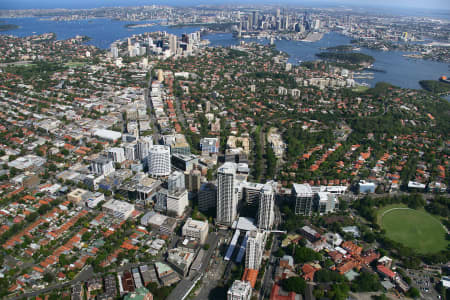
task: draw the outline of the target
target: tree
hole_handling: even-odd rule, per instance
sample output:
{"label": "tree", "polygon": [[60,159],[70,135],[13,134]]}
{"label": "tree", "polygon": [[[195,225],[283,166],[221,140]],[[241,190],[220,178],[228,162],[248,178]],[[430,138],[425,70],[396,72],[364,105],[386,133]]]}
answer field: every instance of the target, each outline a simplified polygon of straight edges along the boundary
{"label": "tree", "polygon": [[368,272],[362,272],[352,283],[352,290],[356,291],[357,292],[371,292],[380,290],[382,287],[379,279],[377,275],[376,274],[372,274]]}
{"label": "tree", "polygon": [[44,274],[43,279],[45,282],[50,283],[55,279],[55,277],[53,273],[50,273],[48,272]]}
{"label": "tree", "polygon": [[414,298],[418,298],[420,297],[420,293],[418,289],[414,287],[411,287],[406,294],[407,296],[416,299]]}
{"label": "tree", "polygon": [[347,299],[349,291],[349,287],[348,285],[344,283],[345,284],[335,284],[333,285],[331,290],[329,291],[327,296],[333,300],[343,300]]}
{"label": "tree", "polygon": [[346,281],[346,277],[336,272],[334,272],[330,270],[325,269],[321,269],[314,273],[314,280],[317,282],[321,282],[325,283],[332,282],[336,283],[337,282],[344,282]]}
{"label": "tree", "polygon": [[304,279],[300,277],[290,277],[290,278],[282,280],[281,285],[285,291],[291,292],[291,291],[299,294],[303,294],[306,288],[306,283]]}
{"label": "tree", "polygon": [[309,262],[311,261],[320,260],[322,256],[320,253],[318,253],[311,249],[306,247],[296,247],[294,253],[294,260],[296,264],[301,263]]}

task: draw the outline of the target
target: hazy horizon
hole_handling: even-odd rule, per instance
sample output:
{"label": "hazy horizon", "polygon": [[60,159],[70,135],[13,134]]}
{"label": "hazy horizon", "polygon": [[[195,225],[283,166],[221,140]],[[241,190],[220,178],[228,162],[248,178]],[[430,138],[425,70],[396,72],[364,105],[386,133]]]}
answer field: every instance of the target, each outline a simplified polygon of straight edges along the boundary
{"label": "hazy horizon", "polygon": [[379,0],[375,6],[371,0],[336,0],[296,1],[292,0],[274,1],[259,1],[253,0],[235,1],[213,0],[193,0],[189,1],[175,0],[158,0],[154,1],[142,0],[47,0],[40,1],[32,0],[5,0],[0,2],[0,9],[48,9],[57,8],[76,9],[121,6],[136,6],[157,4],[158,5],[184,6],[201,5],[228,5],[239,4],[243,5],[247,4],[254,5],[260,4],[285,5],[295,5],[313,7],[347,6],[354,8],[358,7],[365,8],[365,7],[378,8],[382,10],[391,9],[397,12],[398,10],[407,9],[447,10],[450,10],[450,2],[447,0],[430,0],[425,2],[417,0],[399,0],[395,1],[383,0]]}

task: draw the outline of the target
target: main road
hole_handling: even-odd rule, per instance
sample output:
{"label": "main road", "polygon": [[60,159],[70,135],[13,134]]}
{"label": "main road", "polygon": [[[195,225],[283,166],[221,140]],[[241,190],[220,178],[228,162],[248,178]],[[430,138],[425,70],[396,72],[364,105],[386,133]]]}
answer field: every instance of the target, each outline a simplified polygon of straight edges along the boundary
{"label": "main road", "polygon": [[[147,107],[147,111],[149,111],[149,116],[152,128],[153,134],[153,141],[156,145],[157,144],[159,140],[159,136],[160,132],[157,124],[156,123],[156,116],[153,109],[150,97],[150,93],[152,81],[151,75],[150,77],[147,88],[145,90],[145,102]],[[151,68],[149,71],[150,75],[151,73]]]}

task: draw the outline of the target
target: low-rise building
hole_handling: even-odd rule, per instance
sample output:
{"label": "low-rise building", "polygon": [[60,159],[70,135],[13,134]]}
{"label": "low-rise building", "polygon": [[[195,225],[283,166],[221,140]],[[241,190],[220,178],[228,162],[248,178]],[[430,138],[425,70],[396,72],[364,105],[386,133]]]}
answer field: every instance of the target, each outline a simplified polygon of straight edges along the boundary
{"label": "low-rise building", "polygon": [[124,300],[153,300],[153,295],[144,287],[139,287],[141,288],[137,288],[134,292],[127,294],[124,298]]}
{"label": "low-rise building", "polygon": [[76,205],[83,205],[85,198],[89,192],[89,191],[82,189],[77,188],[68,194],[67,195],[67,199]]}
{"label": "low-rise building", "polygon": [[102,206],[103,211],[109,214],[114,217],[125,220],[129,218],[132,214],[134,210],[134,205],[127,202],[111,199]]}
{"label": "low-rise building", "polygon": [[230,288],[227,293],[227,300],[249,300],[251,299],[252,289],[250,282],[246,281],[235,280]]}
{"label": "low-rise building", "polygon": [[188,218],[182,229],[182,235],[188,237],[190,237],[196,239],[202,244],[204,244],[208,235],[209,228],[208,223],[208,221],[204,221],[194,220],[192,218]]}

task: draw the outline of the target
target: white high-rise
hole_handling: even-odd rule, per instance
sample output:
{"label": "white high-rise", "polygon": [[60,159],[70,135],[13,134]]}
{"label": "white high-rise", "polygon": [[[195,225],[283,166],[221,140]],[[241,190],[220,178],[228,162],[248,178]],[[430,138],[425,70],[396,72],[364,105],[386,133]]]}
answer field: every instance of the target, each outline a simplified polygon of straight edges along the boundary
{"label": "white high-rise", "polygon": [[119,50],[117,46],[115,45],[117,44],[112,44],[111,47],[111,54],[113,58],[117,58],[119,55]]}
{"label": "white high-rise", "polygon": [[264,232],[256,230],[251,230],[249,234],[247,241],[246,253],[245,262],[245,267],[249,269],[259,270],[261,264],[263,253],[265,240],[265,236]]}
{"label": "white high-rise", "polygon": [[137,144],[135,140],[134,142],[126,144],[124,147],[125,149],[125,158],[128,160],[132,161],[136,160],[136,152]]}
{"label": "white high-rise", "polygon": [[230,288],[227,293],[227,300],[249,300],[251,299],[252,289],[250,282],[246,281],[235,280]]}
{"label": "white high-rise", "polygon": [[235,163],[227,162],[218,169],[217,180],[217,222],[224,225],[231,226],[235,219],[237,214],[237,201],[238,203],[236,180],[236,169],[237,167]]}
{"label": "white high-rise", "polygon": [[113,147],[108,150],[108,158],[112,160],[116,163],[121,163],[126,160],[124,149],[119,147]]}
{"label": "white high-rise", "polygon": [[265,184],[259,195],[258,217],[257,220],[258,228],[263,229],[269,230],[272,228],[274,220],[274,192],[273,187],[269,184]]}
{"label": "white high-rise", "polygon": [[149,148],[148,163],[148,171],[151,176],[168,176],[171,170],[170,151],[170,147],[163,145],[154,145]]}
{"label": "white high-rise", "polygon": [[147,136],[140,138],[137,143],[136,154],[136,155],[139,160],[143,160],[148,157],[149,150],[153,145],[153,140],[152,136]]}
{"label": "white high-rise", "polygon": [[105,157],[101,156],[91,161],[91,168],[92,172],[98,175],[102,175],[107,176],[115,171],[115,169],[112,161]]}
{"label": "white high-rise", "polygon": [[169,49],[172,54],[176,54],[177,50],[177,36],[175,35],[169,35]]}

